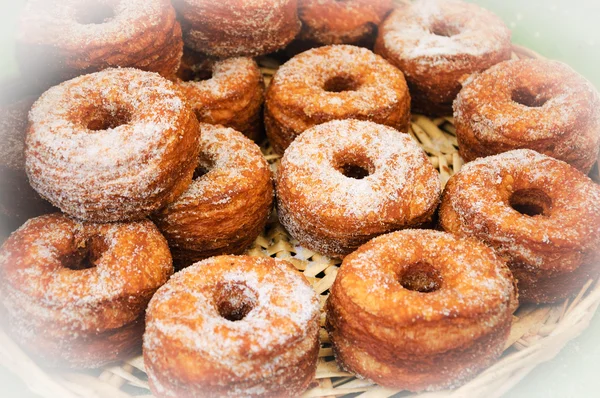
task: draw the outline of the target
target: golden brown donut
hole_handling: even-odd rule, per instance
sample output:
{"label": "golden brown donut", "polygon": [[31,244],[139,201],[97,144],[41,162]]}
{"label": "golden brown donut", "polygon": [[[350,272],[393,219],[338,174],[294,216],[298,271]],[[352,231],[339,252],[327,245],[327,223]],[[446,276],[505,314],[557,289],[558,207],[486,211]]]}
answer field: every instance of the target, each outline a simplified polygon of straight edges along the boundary
{"label": "golden brown donut", "polygon": [[458,238],[443,232],[428,230],[405,230],[375,238],[344,259],[326,304],[327,318],[326,324],[338,363],[347,370],[389,388],[414,391],[433,390],[454,387],[464,383],[493,363],[502,353],[511,328],[512,314],[517,306],[517,295],[512,276],[503,261],[489,248],[473,239]]}
{"label": "golden brown donut", "polygon": [[196,114],[200,122],[230,127],[241,132],[251,139],[257,141],[264,137],[262,121],[262,108],[265,86],[262,74],[255,61],[251,58],[238,57],[221,60],[206,57],[186,49],[178,75],[177,84]]}
{"label": "golden brown donut", "polygon": [[305,278],[289,263],[278,259],[243,256],[219,256],[202,261],[176,274],[151,300],[147,314],[144,341],[144,360],[151,390],[156,397],[295,397],[300,395],[314,379],[319,347],[319,306],[317,296]]}
{"label": "golden brown donut", "polygon": [[27,134],[25,150],[27,173],[34,189],[65,213],[81,219],[99,222],[140,219],[171,202],[188,188],[197,164],[200,132],[198,121],[174,84],[156,74],[128,68],[106,70],[70,80],[48,90],[35,103],[29,115],[30,126]]}
{"label": "golden brown donut", "polygon": [[578,292],[589,279],[598,276],[600,259],[600,187],[576,169],[563,162],[527,149],[522,149],[480,159],[466,165],[446,186],[440,211],[440,223],[445,230],[461,236],[471,236],[479,239],[495,249],[497,253],[506,259],[518,283],[521,301],[543,303],[558,301]]}
{"label": "golden brown donut", "polygon": [[295,140],[285,152],[278,171],[277,190],[278,215],[286,230],[305,247],[323,254],[334,257],[345,256],[375,236],[395,230],[420,226],[430,222],[441,197],[441,186],[439,176],[423,151],[409,136],[391,128],[370,122],[351,120],[327,122],[307,130]]}
{"label": "golden brown donut", "polygon": [[334,0],[299,0],[298,14],[302,24],[302,28],[298,38],[323,45],[336,44],[372,44],[379,25],[393,6],[392,0],[348,0],[344,1]]}
{"label": "golden brown donut", "polygon": [[460,90],[462,78],[475,72],[479,72],[511,57],[511,33],[501,19],[492,13],[475,5],[459,0],[418,0],[408,5],[404,5],[393,11],[380,27],[375,47],[375,51],[401,70],[405,74],[413,100],[413,112],[435,115],[448,115],[452,113],[452,103]]}
{"label": "golden brown donut", "polygon": [[183,267],[211,256],[222,254],[240,254],[253,242],[263,229],[271,211],[273,199],[273,187],[270,169],[258,146],[235,130],[228,128],[203,124],[200,144],[200,163],[196,177],[188,189],[175,201],[153,215],[153,219],[168,241],[177,267]]}
{"label": "golden brown donut", "polygon": [[173,0],[173,4],[178,11],[183,31],[183,36],[186,46],[195,51],[204,53],[211,56],[222,58],[241,56],[256,56],[276,51],[284,47],[297,35],[301,25],[297,15],[297,0],[229,0],[225,1],[215,0]]}
{"label": "golden brown donut", "polygon": [[36,191],[29,184],[25,170],[25,160],[24,156],[25,138],[27,127],[27,114],[36,98],[34,95],[25,95],[20,98],[15,99],[4,98],[3,94],[0,100],[0,229],[7,234],[13,231],[30,218],[43,214],[58,211],[50,203],[42,199]]}
{"label": "golden brown donut", "polygon": [[455,125],[461,156],[467,161],[515,149],[528,148],[566,162],[585,173],[589,172],[597,158],[600,146],[600,94],[590,83],[568,66],[560,62],[537,59],[525,59],[501,63],[466,81],[454,104]]}
{"label": "golden brown donut", "polygon": [[84,74],[94,72],[111,67],[134,67],[143,70],[157,72],[168,78],[173,77],[178,69],[183,47],[180,24],[176,21],[175,11],[169,0],[29,0],[24,10],[19,23],[17,38],[17,56],[23,73],[41,81],[47,87],[53,84]]}
{"label": "golden brown donut", "polygon": [[410,97],[404,76],[393,66],[367,49],[346,45],[335,45],[313,49],[297,55],[278,69],[267,91],[265,107],[265,125],[268,138],[275,151],[281,154],[297,136],[310,127],[332,120],[341,119],[351,119],[368,120],[393,127],[403,132],[407,132],[410,121]]}
{"label": "golden brown donut", "polygon": [[98,367],[124,358],[140,349],[143,330],[143,318],[146,307],[154,292],[166,281],[173,271],[171,258],[166,241],[155,226],[148,220],[132,223],[96,224],[79,222],[57,213],[31,219],[9,237],[0,251],[0,297],[7,313],[6,321],[10,334],[30,355],[41,360],[46,365],[85,368]]}

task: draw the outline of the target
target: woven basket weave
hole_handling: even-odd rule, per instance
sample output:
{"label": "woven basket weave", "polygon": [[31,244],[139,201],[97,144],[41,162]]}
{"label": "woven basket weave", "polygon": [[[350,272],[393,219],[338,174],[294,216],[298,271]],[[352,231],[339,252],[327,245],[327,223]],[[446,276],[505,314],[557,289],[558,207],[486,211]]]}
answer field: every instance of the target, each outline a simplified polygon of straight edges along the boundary
{"label": "woven basket weave", "polygon": [[[503,355],[497,363],[458,389],[420,394],[419,397],[498,397],[502,395],[530,372],[535,366],[552,358],[572,339],[579,335],[588,325],[600,302],[600,284],[589,280],[575,298],[555,305],[534,306],[530,305],[521,306],[514,315],[512,329]],[[0,364],[22,379],[32,391],[43,397],[86,398],[116,398],[151,397],[141,355],[119,364],[93,371],[58,371],[41,368],[33,361],[0,329]],[[248,255],[276,257],[290,261],[310,280],[324,304],[339,267],[341,261],[328,258],[301,247],[285,232],[274,213],[266,228],[248,251]],[[443,185],[464,164],[457,151],[457,142],[452,117],[432,119],[419,115],[414,115],[409,133],[425,150],[434,166],[438,169]],[[335,397],[350,394],[364,398],[389,397],[399,392],[383,388],[368,381],[357,379],[336,365],[325,329],[321,329],[321,347],[315,382],[303,397]],[[259,62],[267,84],[278,67],[278,62],[270,58],[260,58]],[[269,146],[263,146],[263,152],[275,173],[279,162],[279,156],[274,154]],[[515,45],[513,58],[538,57],[534,52]],[[597,164],[593,173],[600,181],[600,171]],[[403,397],[418,395],[402,393]],[[324,314],[320,322],[324,325]]]}

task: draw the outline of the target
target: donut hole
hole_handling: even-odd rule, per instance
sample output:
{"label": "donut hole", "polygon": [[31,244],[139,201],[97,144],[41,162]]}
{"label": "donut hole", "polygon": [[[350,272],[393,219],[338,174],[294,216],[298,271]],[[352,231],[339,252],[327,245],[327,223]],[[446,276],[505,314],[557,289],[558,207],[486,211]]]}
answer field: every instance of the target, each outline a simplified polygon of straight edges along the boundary
{"label": "donut hole", "polygon": [[256,293],[250,288],[243,283],[237,282],[222,283],[217,287],[215,295],[215,305],[220,316],[229,321],[235,322],[242,320],[256,307],[258,298]]}
{"label": "donut hole", "polygon": [[330,78],[325,81],[323,88],[326,92],[339,93],[349,91],[354,91],[358,90],[361,85],[360,80],[355,77],[347,75],[340,75]]}
{"label": "donut hole", "polygon": [[546,193],[539,189],[533,189],[523,189],[513,192],[509,199],[509,204],[513,209],[521,214],[532,217],[537,216],[549,216],[552,206],[552,200]]}
{"label": "donut hole", "polygon": [[210,171],[214,166],[214,162],[210,159],[201,156],[200,160],[198,165],[194,171],[193,177],[193,181],[201,178],[210,172]]}
{"label": "donut hole", "polygon": [[541,107],[550,99],[545,96],[541,94],[536,94],[527,88],[521,87],[513,90],[511,97],[512,101],[516,103],[524,106],[534,108]]}
{"label": "donut hole", "polygon": [[461,29],[459,26],[450,24],[446,21],[437,21],[431,26],[430,31],[431,33],[437,36],[446,37],[452,37],[457,35],[461,33]]}
{"label": "donut hole", "polygon": [[178,75],[181,80],[185,82],[197,82],[209,80],[213,77],[213,70],[201,69],[187,68],[179,71]]}
{"label": "donut hole", "polygon": [[347,178],[356,179],[358,180],[366,178],[375,172],[375,168],[371,160],[362,154],[354,152],[343,152],[337,154],[334,158],[334,168]]}
{"label": "donut hole", "polygon": [[86,25],[101,24],[109,22],[115,15],[113,9],[109,6],[99,1],[86,1],[77,9],[76,16],[76,21],[81,24]]}
{"label": "donut hole", "polygon": [[79,243],[72,252],[64,256],[61,260],[62,266],[70,270],[79,271],[94,268],[97,266],[98,261],[106,251],[108,249],[108,245],[102,237],[98,236],[93,236]]}
{"label": "donut hole", "polygon": [[430,293],[439,290],[442,285],[442,278],[440,272],[430,264],[423,262],[416,262],[418,263],[411,264],[403,270],[399,278],[399,282],[405,289],[422,293]]}
{"label": "donut hole", "polygon": [[86,124],[87,129],[93,131],[99,131],[111,129],[127,124],[131,121],[132,117],[131,112],[124,108],[118,107],[115,109],[111,110],[103,108],[99,109],[92,113],[92,117]]}

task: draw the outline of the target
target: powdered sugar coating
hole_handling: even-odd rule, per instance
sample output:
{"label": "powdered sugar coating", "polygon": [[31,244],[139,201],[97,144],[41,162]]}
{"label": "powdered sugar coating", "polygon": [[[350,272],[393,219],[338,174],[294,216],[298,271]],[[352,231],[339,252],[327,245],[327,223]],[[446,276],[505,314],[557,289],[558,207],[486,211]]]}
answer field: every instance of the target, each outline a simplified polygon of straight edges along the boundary
{"label": "powdered sugar coating", "polygon": [[[353,118],[363,120],[369,120],[390,126],[404,132],[408,130],[410,115],[410,97],[404,76],[390,64],[367,49],[346,45],[333,45],[310,50],[296,56],[280,67],[275,74],[267,92],[265,115],[265,121],[269,138],[276,151],[283,152],[295,137],[312,126],[332,120]],[[349,86],[341,91],[329,90],[326,85],[335,80],[345,81]]]}
{"label": "powdered sugar coating", "polygon": [[[552,275],[558,276],[574,272],[583,264],[595,264],[600,250],[600,188],[580,172],[563,162],[523,148],[480,159],[467,164],[449,183],[444,194],[440,215],[440,220],[444,229],[463,236],[473,236],[487,243],[508,260],[512,269],[516,271],[524,267],[537,275],[537,279]],[[548,198],[542,214],[531,216],[520,213],[510,205],[513,193],[533,191]],[[527,282],[522,290],[529,287]],[[586,280],[582,278],[580,285]]]}
{"label": "powdered sugar coating", "polygon": [[[28,1],[20,20],[18,33],[19,57],[24,69],[44,75],[58,72],[59,76],[50,76],[51,79],[61,81],[86,72],[92,72],[113,66],[132,67],[158,72],[165,76],[172,76],[178,68],[183,46],[180,27],[175,18],[175,11],[168,0],[36,0]],[[49,59],[46,71],[31,64],[40,56],[45,56]]]}
{"label": "powdered sugar coating", "polygon": [[[109,340],[101,340],[103,333],[113,333],[138,321],[154,291],[165,282],[173,271],[171,258],[166,241],[151,222],[100,224],[81,223],[60,214],[53,214],[30,219],[6,241],[0,252],[0,265],[2,302],[7,311],[11,332],[29,351],[52,362],[63,360],[85,367],[103,363],[102,352],[72,352],[69,346],[71,342],[84,350],[86,344],[111,344]],[[112,355],[112,347],[107,347],[106,357]],[[88,268],[77,269],[68,267],[81,265]],[[92,357],[93,363],[85,363],[88,356]],[[91,255],[78,254],[81,250]],[[116,358],[103,358],[112,362]],[[120,344],[116,339],[112,344]]]}
{"label": "powdered sugar coating", "polygon": [[186,65],[187,59],[183,62],[178,74],[205,75],[210,74],[210,78],[206,80],[200,80],[178,81],[177,84],[194,110],[200,122],[214,124],[218,124],[233,128],[243,133],[252,139],[258,138],[261,129],[262,107],[264,99],[264,83],[262,75],[256,63],[252,58],[242,57],[231,58],[223,60],[206,59],[196,60],[194,55],[190,55],[190,65]]}
{"label": "powdered sugar coating", "polygon": [[[153,391],[161,396],[175,396],[178,391],[203,391],[203,394],[220,393],[229,396],[254,396],[269,391],[271,379],[285,375],[292,378],[304,377],[294,374],[300,361],[315,346],[317,339],[319,307],[316,295],[306,280],[291,265],[280,260],[266,258],[223,256],[202,261],[176,274],[154,297],[150,303],[144,340],[144,356]],[[225,318],[219,313],[218,298],[228,294],[228,289],[233,287],[245,290],[242,297],[253,297],[252,309],[240,320],[232,321]],[[179,380],[179,375],[187,373],[192,364],[203,371],[186,380]],[[289,383],[287,393],[281,391],[282,386],[275,387],[286,396],[295,388]]]}
{"label": "powdered sugar coating", "polygon": [[299,0],[299,16],[303,24],[299,38],[305,40],[313,40],[321,44],[355,44],[363,40],[373,40],[376,28],[393,6],[391,0],[347,0],[342,2],[335,0]]}
{"label": "powdered sugar coating", "polygon": [[[29,115],[30,126],[26,141],[26,167],[32,186],[43,196],[67,213],[81,218],[108,221],[143,217],[168,202],[175,187],[191,175],[198,151],[199,130],[194,115],[180,96],[175,86],[157,74],[125,68],[107,70],[73,79],[49,90],[35,103]],[[98,130],[88,128],[93,122],[112,120],[123,124]]]}
{"label": "powdered sugar coating", "polygon": [[[291,234],[303,244],[325,254],[344,255],[376,235],[427,221],[439,202],[441,187],[439,177],[422,150],[410,137],[388,127],[369,122],[350,120],[330,122],[316,126],[300,135],[290,146],[283,157],[278,177],[278,208],[281,221]],[[341,171],[344,162],[352,163],[357,161],[368,169],[370,175],[362,179],[346,177]]]}
{"label": "powdered sugar coating", "polygon": [[430,114],[446,114],[451,112],[451,104],[460,89],[459,79],[472,73],[484,70],[497,63],[511,58],[511,33],[501,19],[490,12],[475,5],[459,0],[418,0],[393,11],[380,28],[375,51],[403,71],[409,83],[414,100],[413,109]]}
{"label": "powdered sugar coating", "polygon": [[269,167],[258,146],[240,133],[232,129],[205,124],[201,124],[202,134],[200,141],[200,166],[207,173],[194,179],[186,191],[173,202],[153,215],[155,221],[168,240],[175,258],[194,262],[212,255],[238,253],[245,249],[258,235],[263,228],[272,208],[273,194],[271,174]]}
{"label": "powdered sugar coating", "polygon": [[568,66],[557,61],[526,59],[501,63],[478,75],[472,76],[464,85],[454,104],[454,113],[460,152],[467,161],[519,148],[529,148],[569,163],[584,172],[588,172],[596,160],[600,146],[600,95],[592,85]]}
{"label": "powdered sugar coating", "polygon": [[297,16],[297,0],[231,0],[227,1],[209,0],[175,0],[174,4],[178,11],[182,21],[185,45],[196,51],[223,58],[239,56],[255,56],[272,52],[282,48],[292,40],[298,32],[301,24]]}
{"label": "powdered sugar coating", "polygon": [[[327,325],[337,358],[347,369],[370,378],[384,386],[415,391],[443,388],[467,380],[498,357],[508,336],[512,315],[517,306],[516,291],[512,277],[507,267],[491,249],[475,240],[458,238],[446,233],[428,230],[404,230],[375,238],[344,259],[327,303]],[[437,271],[440,280],[438,288],[428,292],[411,290],[402,284],[403,277],[416,264],[423,264]]]}

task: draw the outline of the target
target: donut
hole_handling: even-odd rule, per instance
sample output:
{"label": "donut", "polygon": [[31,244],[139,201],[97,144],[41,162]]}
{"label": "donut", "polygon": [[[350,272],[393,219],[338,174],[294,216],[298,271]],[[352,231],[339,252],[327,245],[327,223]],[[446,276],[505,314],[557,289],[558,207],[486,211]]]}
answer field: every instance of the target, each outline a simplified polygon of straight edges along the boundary
{"label": "donut", "polygon": [[194,113],[180,95],[175,85],[157,74],[128,68],[105,70],[73,79],[50,89],[37,100],[31,109],[25,149],[26,168],[30,182],[35,190],[64,212],[79,219],[102,222],[140,219],[169,203],[186,190],[190,183],[197,164],[200,129]]}
{"label": "donut", "polygon": [[130,223],[96,224],[77,221],[59,213],[32,218],[9,237],[0,250],[0,296],[7,315],[2,319],[8,326],[8,333],[32,356],[40,360],[44,365],[74,368],[95,368],[126,358],[141,348],[145,309],[154,292],[165,283],[173,271],[171,258],[166,241],[155,226],[148,220]]}
{"label": "donut", "polygon": [[303,26],[298,39],[314,42],[322,45],[339,44],[373,44],[378,26],[393,7],[393,0],[349,0],[341,2],[337,0],[299,0],[298,14]]}
{"label": "donut", "polygon": [[433,167],[422,149],[407,135],[388,127],[369,122],[353,120],[333,121],[316,126],[306,131],[293,142],[283,156],[277,178],[277,207],[280,221],[287,230],[302,246],[331,257],[343,257],[374,237],[395,230],[424,225],[430,222],[440,200],[441,186],[439,175]]}
{"label": "donut", "polygon": [[474,76],[466,81],[454,104],[456,132],[461,156],[467,161],[508,151],[513,149],[528,148],[566,162],[585,173],[589,172],[597,158],[600,146],[600,95],[590,83],[568,66],[560,62],[538,59],[524,59],[503,62],[478,75]]}
{"label": "donut", "polygon": [[186,46],[195,51],[204,53],[211,56],[222,58],[242,56],[256,56],[273,52],[286,46],[299,32],[301,25],[297,15],[297,0],[230,0],[226,1],[210,0],[173,0],[174,5],[178,12],[183,31],[183,39]]}
{"label": "donut", "polygon": [[57,211],[48,202],[42,199],[36,191],[32,189],[28,181],[25,169],[24,149],[25,143],[25,135],[27,128],[27,114],[36,98],[32,95],[25,95],[20,98],[7,99],[3,94],[0,103],[0,148],[0,230],[8,235],[30,218]]}
{"label": "donut", "polygon": [[201,56],[197,53],[186,50],[178,75],[177,85],[184,95],[190,105],[194,110],[199,121],[203,123],[217,124],[232,128],[243,133],[250,138],[256,141],[263,137],[262,114],[262,107],[265,87],[262,74],[256,63],[252,58],[240,57],[221,60]]}
{"label": "donut", "polygon": [[30,0],[22,13],[17,32],[17,57],[22,73],[38,80],[47,87],[83,74],[90,73],[112,67],[131,67],[159,73],[168,78],[173,77],[178,69],[183,47],[181,28],[176,19],[175,11],[168,0]]}
{"label": "donut", "polygon": [[199,144],[200,150],[200,164],[194,180],[188,189],[175,201],[153,215],[153,220],[169,242],[177,268],[189,265],[197,261],[220,254],[240,254],[253,242],[263,229],[271,211],[273,200],[273,186],[270,169],[258,146],[235,130],[220,126],[202,125],[202,136]]}
{"label": "donut", "polygon": [[265,125],[268,138],[275,151],[281,154],[297,136],[312,126],[336,119],[351,119],[368,120],[393,127],[403,132],[407,132],[410,121],[410,97],[405,79],[401,72],[383,59],[366,49],[347,45],[334,45],[312,49],[294,57],[279,68],[275,74],[267,90],[265,108]]}
{"label": "donut", "polygon": [[512,276],[505,263],[489,248],[474,239],[459,238],[447,233],[430,230],[404,230],[375,238],[344,259],[326,304],[326,325],[338,364],[349,371],[389,388],[414,391],[435,390],[459,386],[493,363],[502,353],[510,331],[513,313],[517,306],[517,295]]}
{"label": "donut", "polygon": [[502,61],[510,59],[512,51],[510,31],[499,17],[476,5],[457,0],[418,0],[400,7],[393,11],[380,27],[375,46],[375,52],[383,57],[401,70],[405,74],[413,101],[412,106],[413,112],[434,115],[450,115],[452,111],[452,103],[461,89],[461,80],[467,75],[485,70]]}
{"label": "donut", "polygon": [[305,278],[289,263],[278,259],[243,256],[218,256],[199,262],[175,275],[151,300],[147,314],[143,348],[144,360],[151,391],[157,397],[297,397],[314,380],[319,346],[319,306],[317,296]]}
{"label": "donut", "polygon": [[499,255],[505,258],[518,283],[521,302],[548,303],[560,300],[579,292],[584,283],[598,275],[600,255],[600,187],[580,172],[566,163],[528,149],[522,149],[507,152],[470,162],[449,181],[443,196],[440,212],[440,224],[444,230],[462,236],[473,236],[494,248]]}

